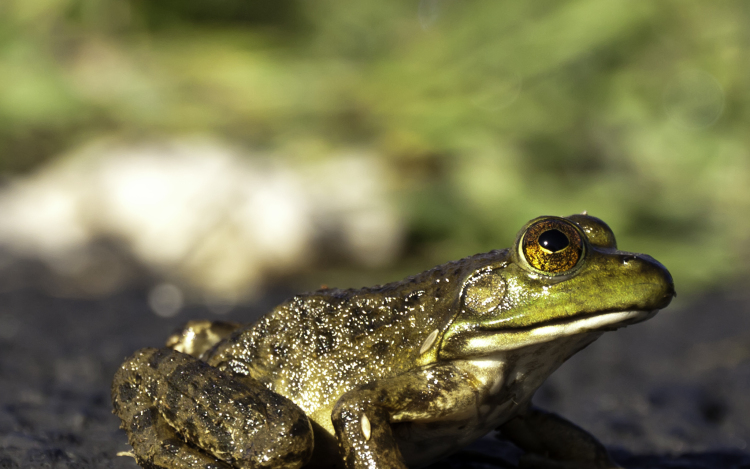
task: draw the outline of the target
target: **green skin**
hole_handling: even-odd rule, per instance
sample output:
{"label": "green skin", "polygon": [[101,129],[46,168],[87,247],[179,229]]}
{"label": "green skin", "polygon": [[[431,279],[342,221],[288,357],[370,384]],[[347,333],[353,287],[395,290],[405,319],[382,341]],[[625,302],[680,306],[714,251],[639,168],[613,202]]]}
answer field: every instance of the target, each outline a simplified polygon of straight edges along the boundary
{"label": "green skin", "polygon": [[[120,367],[111,386],[115,413],[121,418],[137,461],[144,468],[286,467],[394,468],[419,467],[440,459],[496,429],[528,453],[521,459],[521,467],[558,468],[616,468],[603,446],[590,435],[564,419],[530,406],[532,395],[547,377],[568,358],[604,333],[648,318],[670,303],[675,291],[669,271],[649,256],[618,251],[611,230],[601,220],[585,215],[533,219],[520,232],[513,249],[493,251],[446,264],[396,283],[357,290],[326,289],[295,296],[250,326],[195,320],[168,340],[166,349],[140,349]],[[583,240],[581,259],[569,271],[551,275],[529,266],[519,246],[527,228],[542,219],[571,224]]]}

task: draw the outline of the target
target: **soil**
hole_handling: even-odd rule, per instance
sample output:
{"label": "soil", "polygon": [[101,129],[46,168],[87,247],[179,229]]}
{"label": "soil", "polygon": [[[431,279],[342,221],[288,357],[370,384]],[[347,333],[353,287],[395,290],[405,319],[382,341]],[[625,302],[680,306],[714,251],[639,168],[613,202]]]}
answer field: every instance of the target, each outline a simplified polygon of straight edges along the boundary
{"label": "soil", "polygon": [[[558,412],[593,433],[609,447],[615,459],[626,468],[750,468],[750,321],[750,293],[740,289],[681,299],[649,321],[614,333],[609,333],[571,359],[548,380],[535,396],[536,405]],[[0,468],[32,467],[53,468],[137,468],[132,458],[116,455],[130,449],[116,417],[111,414],[109,385],[117,365],[137,348],[162,344],[169,333],[189,319],[219,317],[204,307],[188,307],[173,319],[154,316],[147,304],[145,290],[137,289],[95,300],[56,298],[32,288],[0,292]],[[517,467],[518,449],[489,435],[461,453],[431,467],[440,468]],[[250,322],[283,298],[283,294],[272,294],[257,304],[239,307],[220,318]]]}

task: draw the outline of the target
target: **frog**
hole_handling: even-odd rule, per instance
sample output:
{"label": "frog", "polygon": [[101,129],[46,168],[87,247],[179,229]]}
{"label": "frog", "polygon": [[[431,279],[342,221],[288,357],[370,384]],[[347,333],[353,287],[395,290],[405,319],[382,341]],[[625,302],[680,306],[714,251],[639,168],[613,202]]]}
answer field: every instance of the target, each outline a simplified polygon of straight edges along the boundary
{"label": "frog", "polygon": [[647,320],[669,304],[676,293],[670,272],[650,255],[619,251],[613,231],[605,222],[584,212],[564,217],[544,216],[530,220],[518,233],[511,249],[494,250],[450,262],[397,282],[358,289],[323,288],[287,299],[251,325],[219,321],[191,321],[168,338],[166,347],[139,349],[118,368],[112,386],[113,411],[121,420],[137,463],[144,468],[186,469],[205,468],[420,468],[446,457],[492,432],[523,450],[518,467],[603,469],[619,467],[597,439],[565,418],[532,405],[533,394],[562,363],[606,332]]}

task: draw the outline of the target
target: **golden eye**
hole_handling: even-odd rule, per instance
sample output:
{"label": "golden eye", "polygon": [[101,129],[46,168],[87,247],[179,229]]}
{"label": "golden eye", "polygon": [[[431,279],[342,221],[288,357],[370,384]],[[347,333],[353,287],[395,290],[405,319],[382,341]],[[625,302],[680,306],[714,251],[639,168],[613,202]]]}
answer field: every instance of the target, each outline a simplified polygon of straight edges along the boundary
{"label": "golden eye", "polygon": [[559,274],[564,273],[575,267],[582,255],[583,249],[583,243],[580,233],[573,225],[560,219],[545,219],[530,226],[524,235],[521,244],[522,254],[531,267],[547,274]]}

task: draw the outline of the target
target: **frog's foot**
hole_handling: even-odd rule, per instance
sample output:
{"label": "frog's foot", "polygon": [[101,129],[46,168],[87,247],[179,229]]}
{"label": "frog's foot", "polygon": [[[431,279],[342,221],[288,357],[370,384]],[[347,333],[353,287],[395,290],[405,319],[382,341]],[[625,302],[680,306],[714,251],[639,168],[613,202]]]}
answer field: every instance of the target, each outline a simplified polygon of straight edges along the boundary
{"label": "frog's foot", "polygon": [[567,420],[556,414],[544,411],[531,406],[526,412],[512,419],[500,427],[500,433],[528,453],[520,459],[519,467],[524,468],[547,469],[613,469],[621,467],[612,461],[605,447],[589,433]]}
{"label": "frog's foot", "polygon": [[112,387],[112,394],[115,412],[121,419],[138,463],[145,468],[159,468],[180,469],[247,467],[299,468],[309,460],[313,447],[312,427],[304,412],[292,402],[251,379],[232,376],[188,355],[167,349],[142,349],[124,363],[117,372]]}
{"label": "frog's foot", "polygon": [[166,341],[166,346],[174,350],[199,358],[206,352],[219,342],[224,339],[241,326],[240,324],[232,322],[220,321],[195,320],[187,322],[184,326],[173,333]]}

